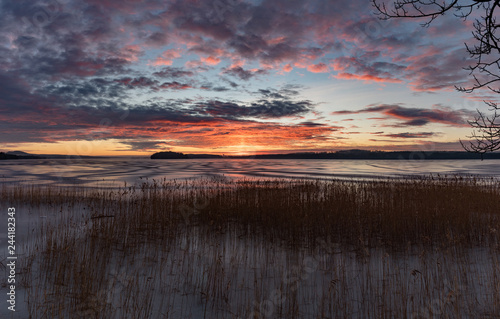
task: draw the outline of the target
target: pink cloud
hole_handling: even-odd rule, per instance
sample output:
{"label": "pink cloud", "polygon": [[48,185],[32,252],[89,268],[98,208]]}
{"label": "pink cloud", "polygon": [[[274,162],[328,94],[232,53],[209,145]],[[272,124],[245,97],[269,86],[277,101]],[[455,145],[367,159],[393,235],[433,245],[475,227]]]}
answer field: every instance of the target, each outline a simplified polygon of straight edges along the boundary
{"label": "pink cloud", "polygon": [[455,86],[467,86],[466,79],[468,71],[463,69],[473,63],[473,60],[464,58],[466,55],[465,49],[462,48],[449,51],[443,49],[429,48],[424,52],[406,59],[408,65],[405,77],[409,80],[409,84],[412,89],[416,91],[430,91],[447,90],[451,91],[455,89]]}
{"label": "pink cloud", "polygon": [[143,55],[143,51],[139,45],[128,45],[124,47],[123,47],[121,52],[120,53],[123,59],[127,60],[129,62],[134,62],[138,61],[138,57],[142,55]]}
{"label": "pink cloud", "polygon": [[286,41],[286,37],[282,36],[278,36],[280,37],[273,38],[269,40],[266,41],[268,45],[276,45],[282,43]]}
{"label": "pink cloud", "polygon": [[396,76],[406,69],[406,66],[397,64],[390,62],[377,61],[376,59],[379,55],[379,51],[366,52],[360,57],[340,57],[333,60],[330,65],[335,71],[339,71],[339,73],[333,77],[338,79],[351,80],[360,80],[368,82],[391,83],[402,83],[403,81]]}
{"label": "pink cloud", "polygon": [[338,79],[351,80],[360,80],[368,82],[379,82],[384,83],[382,82],[391,83],[401,83],[402,81],[398,79],[390,78],[384,78],[372,75],[366,74],[362,75],[358,75],[350,73],[340,73],[334,76],[334,77]]}
{"label": "pink cloud", "polygon": [[210,56],[208,57],[201,57],[200,60],[206,64],[214,66],[220,63],[221,61],[221,59],[216,57]]}
{"label": "pink cloud", "polygon": [[184,90],[192,88],[192,86],[187,84],[180,83],[173,81],[175,82],[166,82],[159,86],[159,88],[164,89],[180,90]]}
{"label": "pink cloud", "polygon": [[238,57],[234,57],[232,63],[229,67],[229,69],[237,68],[238,67],[243,67],[245,65],[245,61],[237,58]]}
{"label": "pink cloud", "polygon": [[152,64],[152,65],[156,66],[160,66],[164,65],[169,66],[173,64],[173,60],[180,57],[181,55],[181,49],[171,49],[163,52],[162,55],[157,58]]}
{"label": "pink cloud", "polygon": [[315,73],[325,73],[329,71],[329,69],[327,65],[323,63],[319,63],[317,64],[309,65],[307,68],[308,71]]}

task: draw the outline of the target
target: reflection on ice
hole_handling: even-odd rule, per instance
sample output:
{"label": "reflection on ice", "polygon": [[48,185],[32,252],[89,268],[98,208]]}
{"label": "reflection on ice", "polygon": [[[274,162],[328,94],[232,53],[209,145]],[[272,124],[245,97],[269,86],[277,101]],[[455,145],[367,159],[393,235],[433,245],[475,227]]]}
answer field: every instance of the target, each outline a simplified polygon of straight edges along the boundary
{"label": "reflection on ice", "polygon": [[179,160],[152,160],[148,158],[95,158],[93,159],[56,159],[34,160],[8,160],[0,162],[0,183],[18,182],[32,184],[85,185],[89,186],[112,187],[121,185],[125,182],[132,184],[146,178],[151,179],[178,179],[193,178],[210,175],[224,175],[228,177],[291,178],[319,178],[323,179],[338,178],[346,178],[353,179],[399,177],[411,175],[419,175],[438,174],[445,175],[469,174],[485,176],[500,176],[497,160],[423,160],[322,160],[274,159],[270,160],[254,159],[201,159]]}

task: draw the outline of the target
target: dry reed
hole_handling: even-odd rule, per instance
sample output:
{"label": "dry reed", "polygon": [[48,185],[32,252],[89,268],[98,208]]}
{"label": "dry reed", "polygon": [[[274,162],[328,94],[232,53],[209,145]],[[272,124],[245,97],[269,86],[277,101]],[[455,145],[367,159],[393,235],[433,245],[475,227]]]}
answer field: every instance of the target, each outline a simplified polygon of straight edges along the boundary
{"label": "dry reed", "polygon": [[450,177],[429,177],[417,179],[376,181],[234,180],[219,178],[184,181],[154,180],[114,189],[44,186],[1,186],[1,198],[10,205],[25,205],[33,209],[55,213],[56,217],[32,234],[23,266],[23,280],[30,318],[313,318],[456,317],[485,316],[500,312],[500,288],[497,278],[498,269],[500,183],[492,179]]}

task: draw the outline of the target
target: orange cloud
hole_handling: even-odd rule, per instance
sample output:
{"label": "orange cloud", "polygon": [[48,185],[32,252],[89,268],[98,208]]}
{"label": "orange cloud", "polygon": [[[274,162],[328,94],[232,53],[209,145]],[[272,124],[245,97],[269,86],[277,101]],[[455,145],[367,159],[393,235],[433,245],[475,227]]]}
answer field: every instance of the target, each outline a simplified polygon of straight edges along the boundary
{"label": "orange cloud", "polygon": [[167,50],[152,63],[152,65],[157,66],[169,66],[173,64],[173,60],[180,57],[181,55],[181,50],[179,49],[169,49],[171,50]]}
{"label": "orange cloud", "polygon": [[226,152],[241,152],[243,147],[251,148],[252,151],[269,151],[275,149],[288,149],[293,148],[302,149],[332,146],[332,135],[340,128],[328,126],[320,126],[314,127],[298,125],[282,125],[275,123],[263,123],[250,121],[246,122],[239,122],[223,120],[217,120],[208,122],[190,123],[182,123],[165,120],[155,120],[148,123],[154,130],[144,130],[143,126],[126,126],[115,129],[114,135],[133,138],[138,136],[142,138],[160,140],[169,140],[169,146],[176,148],[183,147],[195,148],[202,152],[218,152],[222,150]]}
{"label": "orange cloud", "polygon": [[232,63],[229,67],[229,69],[231,69],[239,67],[243,67],[245,65],[245,61],[237,58],[233,58],[233,62]]}
{"label": "orange cloud", "polygon": [[286,39],[287,38],[283,36],[279,36],[281,37],[273,38],[267,41],[267,44],[270,45],[276,45],[281,43],[285,41]]}
{"label": "orange cloud", "polygon": [[219,64],[221,61],[221,59],[216,57],[210,56],[208,57],[201,57],[200,60],[206,64],[210,65],[214,65],[212,66]]}
{"label": "orange cloud", "polygon": [[340,73],[334,76],[334,77],[338,79],[351,80],[360,80],[368,82],[395,83],[401,83],[402,81],[398,79],[388,78],[384,78],[372,75],[366,74],[362,75],[358,75],[349,73]]}
{"label": "orange cloud", "polygon": [[129,62],[134,62],[138,61],[138,57],[144,53],[139,45],[128,45],[124,47],[123,47],[121,52],[120,53],[122,58],[123,58]]}
{"label": "orange cloud", "polygon": [[325,73],[329,71],[328,67],[326,64],[322,63],[317,63],[319,64],[313,64],[308,66],[307,69],[309,71],[315,73]]}

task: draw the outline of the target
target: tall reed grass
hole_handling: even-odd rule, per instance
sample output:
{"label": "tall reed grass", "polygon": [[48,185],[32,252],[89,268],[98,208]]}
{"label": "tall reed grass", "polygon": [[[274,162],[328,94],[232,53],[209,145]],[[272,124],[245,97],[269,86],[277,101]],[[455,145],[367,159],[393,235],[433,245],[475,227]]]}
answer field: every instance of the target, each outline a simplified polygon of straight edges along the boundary
{"label": "tall reed grass", "polygon": [[241,180],[218,178],[182,181],[154,180],[114,189],[46,186],[0,186],[2,202],[22,205],[54,217],[33,233],[22,262],[24,287],[27,298],[27,311],[30,318],[375,318],[485,317],[500,313],[499,254],[500,223],[499,219],[500,183],[493,179],[451,177],[428,177],[416,179],[375,181]]}

